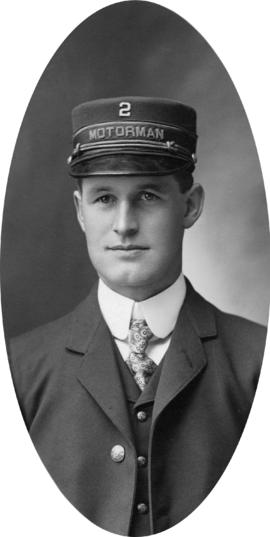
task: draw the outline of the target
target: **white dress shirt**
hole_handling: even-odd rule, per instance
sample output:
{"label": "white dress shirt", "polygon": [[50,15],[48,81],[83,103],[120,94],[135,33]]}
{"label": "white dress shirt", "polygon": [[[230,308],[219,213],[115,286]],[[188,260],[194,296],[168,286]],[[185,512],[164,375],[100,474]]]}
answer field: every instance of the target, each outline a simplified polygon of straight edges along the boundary
{"label": "white dress shirt", "polygon": [[144,319],[152,332],[153,336],[148,345],[146,351],[147,355],[158,365],[163,357],[169,346],[172,333],[186,294],[186,284],[182,272],[175,282],[168,288],[156,295],[140,302],[136,302],[131,299],[117,293],[111,289],[100,279],[98,287],[98,298],[99,304],[102,314],[109,329],[114,338],[121,355],[125,361],[131,352],[128,343],[128,336],[130,321],[134,319]]}

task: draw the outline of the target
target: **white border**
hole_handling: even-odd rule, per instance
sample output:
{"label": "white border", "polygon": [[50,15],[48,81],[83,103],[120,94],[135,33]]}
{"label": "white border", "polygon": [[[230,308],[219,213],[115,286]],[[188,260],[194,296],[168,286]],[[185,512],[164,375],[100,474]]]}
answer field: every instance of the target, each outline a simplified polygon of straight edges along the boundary
{"label": "white border", "polygon": [[[6,537],[11,537],[19,535],[30,537],[45,537],[58,535],[87,537],[104,533],[84,519],[65,499],[58,491],[41,465],[22,422],[10,377],[6,356],[3,335],[1,327],[0,394],[1,438],[0,447],[0,502],[1,508],[0,533]],[[34,88],[48,61],[66,36],[82,21],[92,13],[114,2],[81,0],[74,4],[74,0],[38,2],[31,0],[19,1],[9,0],[2,9],[1,18],[1,168],[1,207],[4,199],[5,184],[17,134],[26,108]],[[266,184],[269,203],[269,135],[269,82],[266,75],[269,70],[269,22],[267,1],[260,0],[255,3],[248,0],[198,0],[173,2],[166,0],[158,3],[178,12],[205,36],[227,68],[237,88],[249,118],[258,149]],[[239,447],[226,473],[209,498],[187,519],[168,533],[188,537],[198,534],[202,537],[252,536],[256,534],[262,537],[269,535],[270,525],[268,514],[270,470],[269,458],[270,450],[268,410],[270,406],[268,382],[270,368],[268,356],[269,344],[258,392],[249,421]]]}

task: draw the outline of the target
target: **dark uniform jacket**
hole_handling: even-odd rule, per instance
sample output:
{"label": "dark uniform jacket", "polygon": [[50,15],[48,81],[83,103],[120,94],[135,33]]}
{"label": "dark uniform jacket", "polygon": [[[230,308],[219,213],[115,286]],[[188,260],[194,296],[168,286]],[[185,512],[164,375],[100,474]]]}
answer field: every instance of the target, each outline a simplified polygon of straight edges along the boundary
{"label": "dark uniform jacket", "polygon": [[[13,340],[10,346],[11,368],[17,395],[26,425],[42,461],[61,490],[77,509],[93,522],[105,529],[122,535],[158,533],[179,522],[196,508],[211,490],[225,469],[239,440],[248,416],[257,384],[265,342],[265,329],[249,321],[222,312],[198,295],[188,282],[186,297],[167,352],[150,383],[150,398],[142,393],[142,406],[138,405],[130,396],[131,382],[135,385],[133,378],[126,376],[127,367],[121,359],[99,309],[95,287],[88,298],[71,313],[60,319]],[[142,479],[138,465],[138,439],[140,435],[144,450],[147,435],[147,463]],[[138,485],[141,493],[143,484],[143,501],[148,513],[138,511]],[[139,411],[145,411],[146,421],[136,420]],[[140,433],[140,426],[145,427],[145,434]],[[120,459],[117,463],[115,455],[120,454]]]}

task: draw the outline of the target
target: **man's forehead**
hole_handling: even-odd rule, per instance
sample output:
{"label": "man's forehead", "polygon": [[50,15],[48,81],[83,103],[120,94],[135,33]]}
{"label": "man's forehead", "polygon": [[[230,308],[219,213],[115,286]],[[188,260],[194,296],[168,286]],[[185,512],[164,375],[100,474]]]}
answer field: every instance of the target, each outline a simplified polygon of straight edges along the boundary
{"label": "man's forehead", "polygon": [[149,176],[144,176],[140,175],[136,176],[113,176],[106,175],[98,177],[87,177],[82,180],[82,185],[83,189],[89,190],[97,192],[104,190],[135,191],[141,188],[152,188],[161,192],[168,190],[175,179],[175,175]]}

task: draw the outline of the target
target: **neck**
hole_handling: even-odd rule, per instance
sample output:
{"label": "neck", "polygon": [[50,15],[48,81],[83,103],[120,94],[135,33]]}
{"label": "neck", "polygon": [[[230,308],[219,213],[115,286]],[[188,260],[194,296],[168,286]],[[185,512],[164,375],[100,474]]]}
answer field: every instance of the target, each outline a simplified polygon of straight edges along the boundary
{"label": "neck", "polygon": [[182,272],[180,271],[171,278],[166,283],[154,286],[149,287],[149,285],[142,287],[144,286],[137,287],[113,285],[109,282],[104,279],[103,280],[106,285],[115,292],[132,300],[136,302],[140,302],[152,297],[164,291],[174,283]]}

